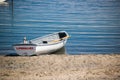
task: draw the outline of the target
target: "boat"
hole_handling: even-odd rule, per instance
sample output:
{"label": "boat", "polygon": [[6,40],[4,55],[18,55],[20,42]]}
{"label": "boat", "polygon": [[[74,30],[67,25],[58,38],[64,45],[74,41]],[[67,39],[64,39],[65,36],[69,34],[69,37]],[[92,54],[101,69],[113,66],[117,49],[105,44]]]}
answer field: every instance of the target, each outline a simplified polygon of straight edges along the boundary
{"label": "boat", "polygon": [[65,46],[66,43],[68,38],[69,38],[69,34],[65,31],[61,31],[57,32],[50,34],[40,37],[27,41],[26,37],[24,37],[24,39],[22,43],[16,44],[13,45],[14,49],[18,55],[25,56],[35,55],[46,54],[52,53],[60,49]]}
{"label": "boat", "polygon": [[5,0],[0,0],[0,6],[8,6],[9,5],[7,1]]}
{"label": "boat", "polygon": [[5,2],[7,0],[0,0],[0,2]]}

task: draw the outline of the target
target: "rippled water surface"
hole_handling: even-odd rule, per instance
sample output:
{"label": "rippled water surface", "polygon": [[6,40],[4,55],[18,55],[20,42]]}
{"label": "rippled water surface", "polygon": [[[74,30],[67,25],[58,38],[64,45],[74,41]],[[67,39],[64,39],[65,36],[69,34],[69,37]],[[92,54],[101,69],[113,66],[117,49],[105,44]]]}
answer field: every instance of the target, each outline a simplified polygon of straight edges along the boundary
{"label": "rippled water surface", "polygon": [[8,0],[6,5],[0,4],[0,53],[2,54],[15,53],[12,47],[13,44],[21,42],[24,36],[27,36],[27,39],[31,39],[45,35],[51,33],[63,30],[67,31],[71,36],[67,43],[65,47],[68,54],[76,54],[97,53],[120,53],[120,1],[118,0],[12,0]]}

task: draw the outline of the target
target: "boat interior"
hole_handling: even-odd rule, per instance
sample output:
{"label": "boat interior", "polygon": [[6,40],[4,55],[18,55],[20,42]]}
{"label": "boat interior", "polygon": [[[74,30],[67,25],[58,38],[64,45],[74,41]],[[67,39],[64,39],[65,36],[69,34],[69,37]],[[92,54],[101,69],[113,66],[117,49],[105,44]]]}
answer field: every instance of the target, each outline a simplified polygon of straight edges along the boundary
{"label": "boat interior", "polygon": [[42,44],[50,44],[57,43],[63,40],[68,38],[69,37],[67,33],[65,32],[57,32],[59,33],[55,33],[47,35],[42,37],[36,38],[32,40],[29,41],[30,43],[39,45]]}

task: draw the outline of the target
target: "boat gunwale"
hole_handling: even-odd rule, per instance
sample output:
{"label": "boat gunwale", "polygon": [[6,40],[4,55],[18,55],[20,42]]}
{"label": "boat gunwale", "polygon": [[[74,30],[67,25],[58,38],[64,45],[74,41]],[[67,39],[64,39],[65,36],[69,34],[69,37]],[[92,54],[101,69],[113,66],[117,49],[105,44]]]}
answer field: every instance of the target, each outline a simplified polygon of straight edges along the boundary
{"label": "boat gunwale", "polygon": [[55,45],[61,43],[62,43],[68,39],[64,39],[60,41],[55,43],[47,44],[16,44],[12,46],[44,46]]}
{"label": "boat gunwale", "polygon": [[27,44],[21,43],[23,44],[15,44],[12,46],[38,46],[35,44]]}

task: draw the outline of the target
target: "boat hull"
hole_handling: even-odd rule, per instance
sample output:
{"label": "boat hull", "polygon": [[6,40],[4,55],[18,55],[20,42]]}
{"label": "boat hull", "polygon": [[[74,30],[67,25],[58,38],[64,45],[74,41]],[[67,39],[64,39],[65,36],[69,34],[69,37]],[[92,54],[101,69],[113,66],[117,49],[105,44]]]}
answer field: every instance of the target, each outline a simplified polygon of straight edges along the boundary
{"label": "boat hull", "polygon": [[37,55],[50,53],[54,52],[60,49],[66,44],[66,40],[58,43],[47,45],[41,46],[37,46],[36,49],[36,53]]}
{"label": "boat hull", "polygon": [[17,54],[22,56],[26,56],[29,55],[27,56],[34,55],[46,54],[54,52],[60,49],[65,45],[67,40],[61,40],[63,41],[53,44],[40,45],[30,44],[18,44],[14,45],[14,48]]}

